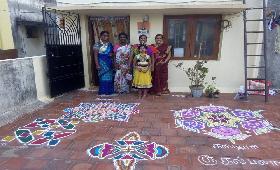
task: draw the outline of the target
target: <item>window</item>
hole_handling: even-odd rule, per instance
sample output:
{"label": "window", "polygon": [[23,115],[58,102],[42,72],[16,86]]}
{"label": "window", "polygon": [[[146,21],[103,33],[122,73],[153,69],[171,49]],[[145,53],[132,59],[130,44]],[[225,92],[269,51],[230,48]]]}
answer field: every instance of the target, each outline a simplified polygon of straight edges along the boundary
{"label": "window", "polygon": [[207,60],[217,60],[218,56],[221,28],[220,23],[221,19],[221,15],[186,15],[182,16],[165,16],[164,19],[165,26],[164,28],[164,32],[167,37],[168,43],[173,46],[174,51],[174,55],[173,59],[180,59],[195,60],[199,58]]}
{"label": "window", "polygon": [[29,38],[38,38],[39,36],[39,31],[37,27],[33,26],[27,26],[25,27],[26,29],[26,37]]}

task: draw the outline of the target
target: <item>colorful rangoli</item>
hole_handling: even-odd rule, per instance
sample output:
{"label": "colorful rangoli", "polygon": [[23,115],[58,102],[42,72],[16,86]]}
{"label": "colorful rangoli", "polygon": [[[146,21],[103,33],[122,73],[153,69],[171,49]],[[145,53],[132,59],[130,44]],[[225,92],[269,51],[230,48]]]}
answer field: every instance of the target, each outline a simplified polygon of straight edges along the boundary
{"label": "colorful rangoli", "polygon": [[39,118],[35,120],[35,121],[17,129],[14,133],[14,135],[7,136],[0,141],[8,143],[16,140],[18,142],[25,145],[34,146],[44,146],[42,145],[51,146],[55,146],[60,143],[61,139],[62,139],[71,135],[75,133],[76,132],[75,125],[79,123],[78,121],[70,121],[62,119],[47,119]]}
{"label": "colorful rangoli", "polygon": [[145,160],[153,160],[165,158],[169,153],[168,149],[165,147],[161,145],[159,145],[154,142],[149,142],[140,140],[140,138],[139,134],[135,132],[131,132],[119,140],[116,141],[116,144],[105,143],[98,145],[95,146],[87,150],[88,155],[93,158],[104,159],[109,159],[113,160],[116,170],[131,170],[135,169],[137,162]]}
{"label": "colorful rangoli", "polygon": [[79,106],[72,108],[67,108],[63,111],[67,113],[61,117],[67,119],[79,119],[84,121],[85,122],[98,122],[106,120],[122,121],[127,122],[132,114],[140,113],[138,112],[140,111],[135,108],[140,104],[138,103],[125,103],[105,102],[100,102],[98,103],[83,103],[79,104]]}
{"label": "colorful rangoli", "polygon": [[219,139],[230,140],[233,144],[237,140],[244,140],[254,134],[259,135],[271,132],[271,130],[280,130],[277,128],[273,127],[271,123],[264,119],[264,118],[261,114],[262,110],[256,111],[237,109],[233,110],[227,107],[210,105],[208,106],[203,106],[187,109],[183,109],[178,111],[174,111],[175,122],[176,126],[192,132],[199,133],[203,133]]}
{"label": "colorful rangoli", "polygon": [[95,103],[80,103],[77,107],[64,109],[65,114],[57,119],[47,119],[39,118],[32,122],[24,126],[17,129],[14,133],[14,135],[10,135],[3,138],[0,142],[1,145],[5,145],[13,141],[17,141],[21,144],[32,146],[55,146],[60,143],[61,139],[70,136],[76,132],[76,126],[81,120],[85,122],[97,122],[107,120],[119,121],[123,121],[127,122],[132,114],[140,113],[136,108],[140,104],[136,103],[126,103],[104,102],[97,102]]}

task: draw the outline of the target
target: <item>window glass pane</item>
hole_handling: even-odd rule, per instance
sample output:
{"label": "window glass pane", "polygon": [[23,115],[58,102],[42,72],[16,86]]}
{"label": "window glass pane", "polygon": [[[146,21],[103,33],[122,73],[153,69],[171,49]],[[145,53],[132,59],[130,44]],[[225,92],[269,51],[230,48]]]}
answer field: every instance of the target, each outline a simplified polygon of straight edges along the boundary
{"label": "window glass pane", "polygon": [[174,57],[185,57],[186,55],[186,43],[187,25],[187,20],[185,19],[168,19],[168,43],[173,46],[174,50]]}
{"label": "window glass pane", "polygon": [[219,24],[217,19],[213,18],[205,18],[203,19],[198,19],[197,21],[196,34],[195,43],[195,47],[194,58],[203,57],[209,57],[213,55],[214,49],[215,45],[214,47],[216,32],[216,28],[217,24]]}

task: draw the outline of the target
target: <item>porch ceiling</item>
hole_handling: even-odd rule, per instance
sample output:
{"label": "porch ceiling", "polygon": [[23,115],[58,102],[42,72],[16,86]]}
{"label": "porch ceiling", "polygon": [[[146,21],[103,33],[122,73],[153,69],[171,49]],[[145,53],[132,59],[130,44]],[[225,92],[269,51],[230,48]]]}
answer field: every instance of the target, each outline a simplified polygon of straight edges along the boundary
{"label": "porch ceiling", "polygon": [[150,6],[146,5],[138,6],[95,6],[91,5],[91,6],[87,5],[63,6],[50,7],[49,9],[54,9],[62,11],[73,11],[77,12],[81,14],[90,15],[119,15],[140,14],[144,13],[149,14],[157,14],[157,13],[161,14],[172,15],[195,14],[231,14],[238,13],[242,11],[248,7],[244,4],[220,4],[214,5],[215,4],[210,4],[206,5],[204,4],[202,5],[162,5],[154,6],[150,5]]}

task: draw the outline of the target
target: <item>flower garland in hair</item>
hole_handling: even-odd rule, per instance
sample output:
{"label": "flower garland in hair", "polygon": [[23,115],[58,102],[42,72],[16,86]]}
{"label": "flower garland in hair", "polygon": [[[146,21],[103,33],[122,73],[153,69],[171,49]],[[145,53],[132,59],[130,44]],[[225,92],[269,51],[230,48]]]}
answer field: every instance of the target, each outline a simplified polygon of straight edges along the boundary
{"label": "flower garland in hair", "polygon": [[101,46],[99,50],[101,53],[104,53],[107,49],[109,43],[107,42],[108,43],[104,43],[100,38],[100,42]]}

